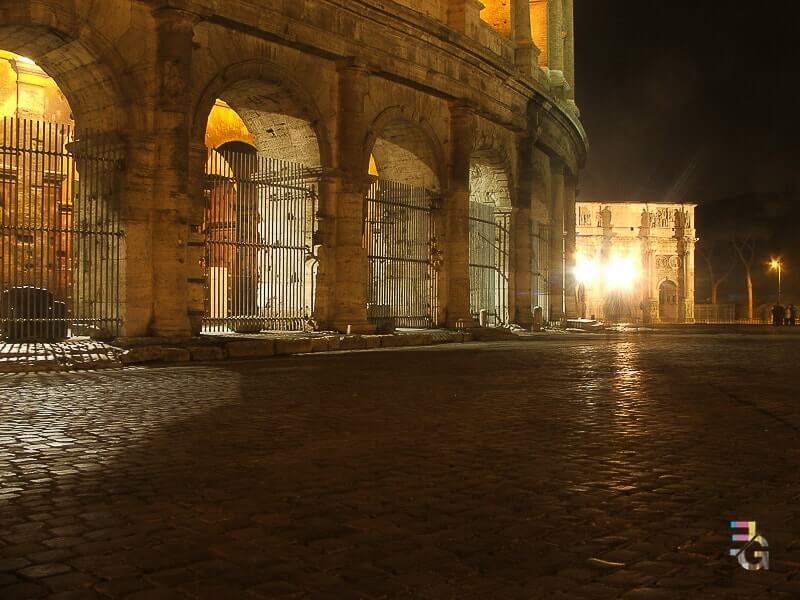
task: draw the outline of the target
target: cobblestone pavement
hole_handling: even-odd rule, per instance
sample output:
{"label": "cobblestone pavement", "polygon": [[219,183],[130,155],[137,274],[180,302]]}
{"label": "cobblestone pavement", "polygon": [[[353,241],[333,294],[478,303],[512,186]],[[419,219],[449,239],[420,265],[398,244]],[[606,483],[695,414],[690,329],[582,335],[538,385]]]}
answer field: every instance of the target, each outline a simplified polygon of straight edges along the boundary
{"label": "cobblestone pavement", "polygon": [[[800,337],[653,335],[611,339],[593,337],[289,357],[262,362],[64,374],[18,375],[0,377],[0,598],[365,598],[800,598],[800,410],[798,406]],[[745,571],[729,556],[731,520],[754,520],[769,543],[770,571]]]}

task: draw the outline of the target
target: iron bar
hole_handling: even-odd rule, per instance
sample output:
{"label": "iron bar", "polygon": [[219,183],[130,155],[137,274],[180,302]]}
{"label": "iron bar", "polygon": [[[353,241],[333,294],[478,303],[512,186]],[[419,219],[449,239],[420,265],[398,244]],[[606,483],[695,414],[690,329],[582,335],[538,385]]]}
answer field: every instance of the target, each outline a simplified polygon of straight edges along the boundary
{"label": "iron bar", "polygon": [[313,318],[315,271],[307,269],[307,263],[315,261],[313,239],[316,226],[319,173],[298,164],[257,154],[220,149],[210,152],[205,190],[206,218],[203,228],[205,233],[205,278],[206,282],[204,332],[256,332],[266,330],[302,330],[309,327]]}
{"label": "iron bar", "polygon": [[92,132],[85,132],[78,139],[70,125],[4,117],[0,143],[0,215],[0,330],[5,339],[16,341],[46,341],[81,335],[108,337],[118,334],[121,324],[119,301],[119,268],[121,231],[114,182],[117,158]]}
{"label": "iron bar", "polygon": [[470,282],[470,307],[474,318],[479,319],[484,312],[490,324],[496,326],[508,323],[509,319],[508,294],[509,290],[510,232],[510,212],[498,210],[491,198],[486,197],[478,201],[471,199],[469,205],[469,260]]}
{"label": "iron bar", "polygon": [[427,328],[436,326],[437,278],[433,262],[435,232],[432,211],[436,201],[436,195],[427,189],[398,182],[377,179],[368,191],[365,221],[365,239],[370,267],[370,278],[368,290],[368,319],[380,328],[412,327]]}

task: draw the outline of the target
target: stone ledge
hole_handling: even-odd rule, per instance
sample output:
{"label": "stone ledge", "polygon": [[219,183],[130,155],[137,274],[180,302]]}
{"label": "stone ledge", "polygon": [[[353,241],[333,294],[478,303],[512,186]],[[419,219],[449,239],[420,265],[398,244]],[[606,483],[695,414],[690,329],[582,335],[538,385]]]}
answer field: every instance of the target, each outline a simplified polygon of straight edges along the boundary
{"label": "stone ledge", "polygon": [[213,335],[191,338],[157,338],[153,337],[131,338],[120,338],[109,344],[83,341],[79,342],[69,341],[58,344],[41,344],[19,345],[13,350],[0,348],[0,373],[21,373],[53,371],[89,370],[137,365],[218,361],[228,359],[254,359],[308,353],[384,349],[470,342],[475,338],[469,331],[434,330],[379,335],[365,334],[345,335],[331,332],[231,335]]}

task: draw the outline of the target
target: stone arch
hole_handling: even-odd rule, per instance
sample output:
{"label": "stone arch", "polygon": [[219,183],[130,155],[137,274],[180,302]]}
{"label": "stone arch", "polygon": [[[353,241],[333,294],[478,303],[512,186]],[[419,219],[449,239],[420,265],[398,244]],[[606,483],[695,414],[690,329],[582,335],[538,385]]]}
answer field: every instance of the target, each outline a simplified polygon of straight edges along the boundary
{"label": "stone arch", "polygon": [[311,95],[280,66],[263,59],[252,59],[225,67],[206,85],[194,110],[192,124],[192,140],[195,145],[203,144],[208,117],[216,101],[221,98],[241,117],[253,135],[256,148],[262,153],[278,155],[282,158],[314,168],[330,168],[332,154],[328,136],[324,128],[322,116]]}
{"label": "stone arch", "polygon": [[[207,326],[246,333],[275,328],[303,329],[311,320],[316,291],[316,256],[313,250],[320,173],[332,166],[330,147],[319,109],[307,90],[282,67],[267,59],[250,59],[232,64],[216,72],[199,94],[192,116],[191,132],[192,148],[192,197],[214,210],[214,198],[202,193],[204,180],[207,188],[226,195],[222,204],[228,214],[216,219],[227,223],[227,238],[216,240],[211,227],[200,226],[205,233],[207,294],[205,316]],[[219,145],[215,154],[230,161],[232,177],[229,181],[215,181],[203,176],[201,158],[214,151],[206,146],[209,117],[220,99],[227,112],[240,120],[225,136],[213,136]]]}
{"label": "stone arch", "polygon": [[[47,325],[56,329],[55,338],[71,335],[109,336],[119,334],[130,322],[125,300],[128,277],[125,268],[128,238],[124,234],[124,205],[132,199],[126,195],[125,172],[120,167],[126,154],[122,133],[144,124],[143,113],[131,103],[133,84],[125,80],[126,64],[105,37],[62,3],[44,1],[36,4],[0,1],[0,48],[16,55],[13,59],[17,87],[29,77],[42,78],[30,91],[43,90],[42,96],[33,93],[34,100],[15,105],[15,119],[8,122],[2,135],[10,134],[8,160],[33,162],[30,169],[17,171],[2,203],[7,218],[35,224],[34,231],[24,239],[17,232],[8,236],[34,256],[33,267],[8,254],[2,283],[10,289],[25,286],[44,289],[60,324]],[[43,151],[58,159],[50,161],[26,158]],[[41,209],[31,210],[33,197]],[[56,86],[60,95],[58,99],[50,93]],[[81,232],[75,233],[79,218]]]}
{"label": "stone arch", "polygon": [[439,192],[447,180],[444,174],[444,159],[441,145],[429,124],[421,119],[413,118],[403,107],[393,107],[383,111],[375,120],[368,133],[361,162],[363,172],[367,173],[372,159],[380,177],[391,180],[427,188]]}
{"label": "stone arch", "polygon": [[79,129],[91,129],[97,131],[114,131],[143,125],[142,113],[134,109],[132,90],[138,87],[129,75],[121,76],[127,70],[124,60],[103,36],[60,2],[40,2],[33,11],[30,4],[11,0],[0,0],[0,48],[33,59],[57,84],[70,105],[76,125]]}
{"label": "stone arch", "polygon": [[438,316],[438,274],[433,265],[439,256],[436,241],[437,227],[442,227],[442,216],[437,198],[441,189],[443,162],[441,149],[432,130],[424,120],[410,116],[403,107],[392,107],[379,114],[368,133],[359,170],[366,175],[369,170],[377,174],[367,194],[364,210],[364,239],[370,266],[367,288],[367,317],[380,329],[398,327],[430,327],[436,323]]}

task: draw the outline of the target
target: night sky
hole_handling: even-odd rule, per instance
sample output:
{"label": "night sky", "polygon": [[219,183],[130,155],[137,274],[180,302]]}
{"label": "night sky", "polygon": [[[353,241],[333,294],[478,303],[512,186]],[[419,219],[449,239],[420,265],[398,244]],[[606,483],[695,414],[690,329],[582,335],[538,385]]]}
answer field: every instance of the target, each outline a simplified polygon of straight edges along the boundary
{"label": "night sky", "polygon": [[[651,1],[633,0],[575,0],[577,100],[591,145],[589,161],[581,177],[580,197],[584,200],[669,200],[701,203],[696,227],[702,241],[704,229],[724,219],[763,220],[771,234],[759,244],[759,262],[774,254],[782,254],[800,275],[800,254],[796,247],[795,223],[800,223],[800,100],[797,96],[800,78],[797,44],[800,27],[800,2],[777,0],[752,3],[722,2],[718,0]],[[742,300],[736,278],[724,290],[732,301]],[[772,287],[757,290],[758,299],[772,298]],[[698,260],[698,288],[702,287],[704,273]],[[747,214],[746,206],[753,206],[753,214]],[[697,301],[704,300],[701,288]]]}

